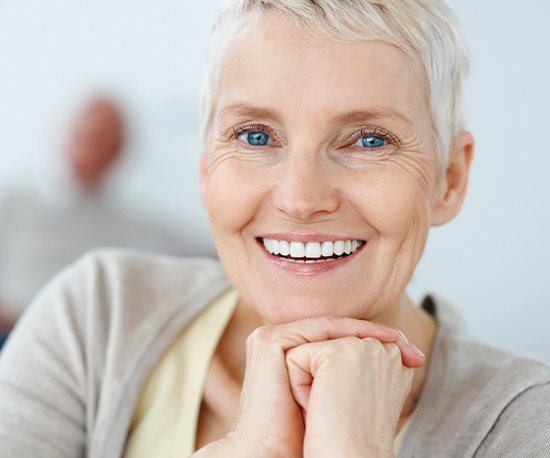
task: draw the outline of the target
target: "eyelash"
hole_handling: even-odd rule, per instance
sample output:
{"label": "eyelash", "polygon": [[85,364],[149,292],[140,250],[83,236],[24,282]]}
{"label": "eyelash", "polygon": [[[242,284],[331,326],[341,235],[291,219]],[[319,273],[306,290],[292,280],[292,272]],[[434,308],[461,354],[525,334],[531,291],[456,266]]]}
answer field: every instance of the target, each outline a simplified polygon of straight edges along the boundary
{"label": "eyelash", "polygon": [[272,131],[266,126],[259,124],[249,124],[245,125],[240,125],[233,127],[233,134],[235,138],[237,138],[243,133],[248,132],[259,131],[267,133],[274,135]]}
{"label": "eyelash", "polygon": [[[398,138],[390,132],[383,128],[374,126],[370,127],[360,127],[362,128],[345,138],[343,142],[347,148],[352,145],[359,139],[364,136],[376,136],[382,138],[390,144],[399,147],[400,142]],[[273,136],[273,140],[277,140],[277,138],[273,131],[266,126],[261,124],[242,124],[232,128],[234,139],[238,139],[240,135],[246,132],[259,131],[267,133]]]}
{"label": "eyelash", "polygon": [[399,147],[399,139],[394,135],[390,132],[383,128],[374,126],[370,127],[364,127],[359,128],[360,129],[344,139],[345,146],[351,146],[361,138],[365,136],[374,136],[379,137],[385,140],[388,144],[392,144],[397,147]]}

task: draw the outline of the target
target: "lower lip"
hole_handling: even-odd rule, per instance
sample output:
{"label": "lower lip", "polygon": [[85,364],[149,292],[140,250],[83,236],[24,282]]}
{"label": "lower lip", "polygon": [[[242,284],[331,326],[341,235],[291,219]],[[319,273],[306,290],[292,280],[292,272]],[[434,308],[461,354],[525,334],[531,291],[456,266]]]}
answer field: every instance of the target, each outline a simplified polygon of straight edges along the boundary
{"label": "lower lip", "polygon": [[366,242],[352,254],[338,259],[329,261],[312,263],[299,263],[285,260],[284,258],[280,258],[267,252],[260,240],[256,240],[261,250],[274,267],[294,274],[308,276],[321,274],[334,271],[343,267],[353,261],[357,256],[368,244],[368,242]]}

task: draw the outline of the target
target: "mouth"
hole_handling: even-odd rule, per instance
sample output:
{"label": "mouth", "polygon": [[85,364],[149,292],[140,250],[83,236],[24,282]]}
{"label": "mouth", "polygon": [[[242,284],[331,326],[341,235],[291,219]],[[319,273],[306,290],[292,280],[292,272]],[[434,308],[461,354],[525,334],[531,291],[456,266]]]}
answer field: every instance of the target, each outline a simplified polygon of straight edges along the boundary
{"label": "mouth", "polygon": [[303,264],[328,264],[340,263],[344,259],[353,257],[365,247],[368,241],[357,239],[327,240],[299,241],[262,237],[257,237],[256,240],[263,250],[272,258],[286,263]]}

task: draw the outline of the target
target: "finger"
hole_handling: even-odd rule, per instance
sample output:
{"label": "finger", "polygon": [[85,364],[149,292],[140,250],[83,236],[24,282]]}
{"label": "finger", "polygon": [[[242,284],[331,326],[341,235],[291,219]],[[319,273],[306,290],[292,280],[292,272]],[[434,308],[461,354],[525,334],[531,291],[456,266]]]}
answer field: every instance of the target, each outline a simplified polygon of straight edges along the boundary
{"label": "finger", "polygon": [[302,407],[303,411],[307,411],[309,397],[313,380],[312,370],[310,368],[313,355],[311,346],[321,343],[320,342],[301,345],[293,348],[286,352],[286,362],[289,380],[292,394],[297,403]]}
{"label": "finger", "polygon": [[[401,352],[402,360],[403,364],[408,367],[415,368],[419,367],[423,365],[425,361],[425,356],[415,345],[408,341],[404,334],[398,330],[399,338],[394,342],[399,348]],[[381,342],[384,343],[389,343],[387,342]]]}
{"label": "finger", "polygon": [[[362,339],[351,336],[347,336],[341,338],[303,344],[286,351],[286,361],[289,379],[293,396],[298,404],[305,410],[307,410],[309,397],[314,378],[321,367],[325,370],[331,370],[340,373],[342,367],[347,365],[346,361],[351,359],[362,364],[364,350],[363,347]],[[359,354],[359,358],[355,357]]]}
{"label": "finger", "polygon": [[[412,387],[412,383],[414,378],[414,371],[412,368],[401,365],[401,372],[403,375],[406,382],[408,388],[404,394],[404,397],[408,395]],[[396,357],[399,352],[399,350],[395,344],[391,343],[385,343],[387,344],[382,344],[385,348],[386,352],[391,356]]]}
{"label": "finger", "polygon": [[[318,363],[321,355],[327,352],[334,352],[338,351],[337,347],[346,342],[348,348],[353,350],[354,337],[346,336],[346,337],[325,341],[306,343],[292,348],[286,351],[286,361],[289,379],[293,395],[296,401],[302,408],[307,409],[308,401],[311,387]],[[403,365],[410,367],[414,367],[423,363],[425,357],[418,355],[419,350],[411,350],[410,344],[402,337],[395,342],[391,343],[382,343],[377,339],[369,336],[361,339],[357,339],[358,342],[362,341],[373,341],[378,343],[378,345],[383,345],[389,354],[400,352]]]}
{"label": "finger", "polygon": [[[419,367],[423,365],[425,360],[425,355],[411,342],[410,342],[400,330],[397,330],[399,337],[395,342],[385,342],[377,339],[380,343],[385,344],[395,344],[399,349],[401,353],[402,361],[403,365],[411,368],[415,368]],[[364,339],[372,338],[370,336]]]}
{"label": "finger", "polygon": [[350,336],[354,336],[359,338],[370,337],[376,338],[383,342],[396,342],[400,337],[398,330],[364,320],[340,317],[341,318],[320,317],[301,320],[274,326],[262,326],[253,331],[249,338],[250,343],[254,343],[274,345],[284,351],[302,344],[327,340]]}
{"label": "finger", "polygon": [[425,356],[415,345],[408,341],[404,334],[399,330],[368,321],[350,318],[340,318],[320,317],[302,320],[275,326],[269,326],[258,328],[253,334],[257,332],[263,340],[270,342],[281,347],[282,351],[286,351],[292,348],[308,343],[333,339],[350,336],[361,338],[372,337],[383,343],[394,343],[400,348],[403,364],[408,367],[415,368],[422,366],[425,360]]}
{"label": "finger", "polygon": [[323,341],[350,336],[360,337],[373,336],[385,342],[393,342],[400,338],[397,330],[364,320],[349,318],[339,318],[320,317],[296,321],[279,325],[269,325],[259,327],[252,332],[247,340],[246,363],[245,378],[243,388],[248,395],[261,398],[263,389],[270,387],[275,391],[281,380],[288,379],[287,368],[285,361],[285,352],[290,349],[306,343]]}

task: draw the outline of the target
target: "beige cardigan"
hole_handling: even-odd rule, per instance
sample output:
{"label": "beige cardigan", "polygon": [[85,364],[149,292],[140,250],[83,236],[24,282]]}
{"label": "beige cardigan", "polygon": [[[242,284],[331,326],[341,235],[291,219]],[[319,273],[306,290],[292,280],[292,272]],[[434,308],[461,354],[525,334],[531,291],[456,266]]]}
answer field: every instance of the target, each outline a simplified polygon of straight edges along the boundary
{"label": "beige cardigan", "polygon": [[[177,335],[195,314],[230,286],[219,261],[203,258],[182,259],[111,250],[91,253],[55,278],[42,292],[22,317],[0,356],[0,457],[117,457],[122,453],[131,419],[144,384],[153,367]],[[489,457],[550,456],[550,368],[541,361],[516,356],[481,343],[468,335],[462,322],[452,307],[429,297],[421,305],[437,317],[439,326],[425,386],[398,457]]]}

